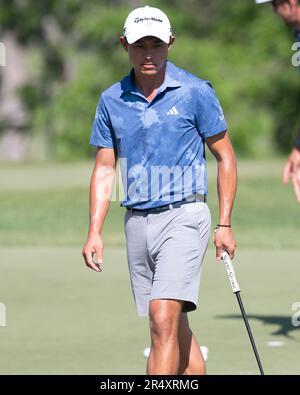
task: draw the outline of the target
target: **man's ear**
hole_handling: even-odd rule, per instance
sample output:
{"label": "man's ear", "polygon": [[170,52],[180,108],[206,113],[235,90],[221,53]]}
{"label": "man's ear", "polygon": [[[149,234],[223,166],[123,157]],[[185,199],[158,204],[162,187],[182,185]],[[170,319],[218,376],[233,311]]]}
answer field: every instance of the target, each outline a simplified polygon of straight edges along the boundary
{"label": "man's ear", "polygon": [[127,53],[128,51],[128,43],[125,37],[123,36],[120,37],[120,42],[123,47],[124,48]]}
{"label": "man's ear", "polygon": [[171,36],[170,39],[168,46],[168,50],[169,48],[170,50],[173,45],[175,41],[175,36]]}

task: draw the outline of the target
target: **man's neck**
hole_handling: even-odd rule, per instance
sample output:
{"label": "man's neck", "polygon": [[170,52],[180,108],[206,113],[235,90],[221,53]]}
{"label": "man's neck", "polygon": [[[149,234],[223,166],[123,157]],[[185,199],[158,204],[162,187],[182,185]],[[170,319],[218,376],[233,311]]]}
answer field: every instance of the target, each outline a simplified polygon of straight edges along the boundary
{"label": "man's neck", "polygon": [[155,75],[147,75],[139,73],[134,72],[134,81],[136,85],[140,90],[143,95],[149,100],[152,100],[155,96],[157,91],[163,83],[165,79],[166,69],[166,65]]}

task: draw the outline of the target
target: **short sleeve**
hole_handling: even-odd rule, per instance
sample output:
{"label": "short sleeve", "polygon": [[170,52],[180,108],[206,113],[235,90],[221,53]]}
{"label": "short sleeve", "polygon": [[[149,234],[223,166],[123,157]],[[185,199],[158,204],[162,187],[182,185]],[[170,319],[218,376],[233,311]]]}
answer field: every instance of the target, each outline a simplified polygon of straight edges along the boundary
{"label": "short sleeve", "polygon": [[200,85],[198,89],[197,96],[196,119],[197,127],[201,136],[205,139],[213,136],[227,130],[227,125],[222,108],[215,92],[210,82],[206,81]]}
{"label": "short sleeve", "polygon": [[91,133],[90,144],[99,147],[110,148],[114,148],[112,132],[112,129],[107,109],[105,105],[104,100],[102,96],[100,96],[99,102],[97,107],[95,116]]}

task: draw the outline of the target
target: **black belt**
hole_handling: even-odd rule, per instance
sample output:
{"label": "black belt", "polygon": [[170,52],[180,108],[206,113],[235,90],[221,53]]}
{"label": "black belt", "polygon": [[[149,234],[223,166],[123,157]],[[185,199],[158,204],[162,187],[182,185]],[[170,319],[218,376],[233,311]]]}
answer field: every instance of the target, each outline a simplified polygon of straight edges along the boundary
{"label": "black belt", "polygon": [[180,208],[182,205],[191,203],[200,202],[207,202],[206,195],[198,195],[197,193],[197,197],[194,197],[190,199],[187,199],[158,207],[146,209],[126,208],[129,210],[133,212],[140,213],[157,213],[166,211],[175,208]]}

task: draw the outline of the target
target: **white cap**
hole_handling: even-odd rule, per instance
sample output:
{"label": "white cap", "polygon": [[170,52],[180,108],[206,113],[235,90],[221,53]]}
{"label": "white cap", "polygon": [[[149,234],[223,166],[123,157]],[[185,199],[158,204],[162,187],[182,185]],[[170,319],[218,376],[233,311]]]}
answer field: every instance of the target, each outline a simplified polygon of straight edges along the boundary
{"label": "white cap", "polygon": [[158,38],[168,44],[170,40],[172,34],[172,30],[169,19],[165,13],[160,10],[160,9],[148,6],[144,6],[146,7],[137,8],[132,11],[128,16],[125,22],[123,34],[126,38],[128,43],[131,44],[146,36],[153,36]]}
{"label": "white cap", "polygon": [[256,4],[260,4],[272,1],[273,0],[256,0]]}

